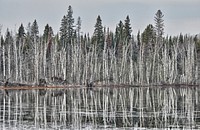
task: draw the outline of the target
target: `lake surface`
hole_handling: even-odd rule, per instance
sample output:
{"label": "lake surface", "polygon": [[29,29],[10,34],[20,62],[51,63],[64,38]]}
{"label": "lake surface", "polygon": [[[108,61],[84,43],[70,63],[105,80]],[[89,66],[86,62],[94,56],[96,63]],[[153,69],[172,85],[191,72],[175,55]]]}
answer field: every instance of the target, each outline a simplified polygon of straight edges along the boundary
{"label": "lake surface", "polygon": [[99,87],[90,89],[86,88],[67,88],[57,89],[35,90],[1,90],[0,95],[0,129],[54,129],[127,129],[143,129],[147,128],[162,129],[200,129],[200,91],[199,87],[184,86],[164,87],[155,86],[143,87],[128,87]]}

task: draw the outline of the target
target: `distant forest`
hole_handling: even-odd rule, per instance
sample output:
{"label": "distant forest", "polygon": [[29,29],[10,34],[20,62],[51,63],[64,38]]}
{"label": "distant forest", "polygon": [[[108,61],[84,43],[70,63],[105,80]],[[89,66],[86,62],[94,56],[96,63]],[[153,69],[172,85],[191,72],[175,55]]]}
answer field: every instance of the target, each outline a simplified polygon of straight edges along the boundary
{"label": "distant forest", "polygon": [[198,50],[200,50],[200,39],[199,35],[192,36],[180,34],[179,36],[164,36],[164,15],[160,9],[155,14],[154,21],[155,21],[154,25],[149,24],[142,33],[139,30],[137,34],[132,34],[132,27],[131,27],[129,15],[125,16],[125,20],[119,21],[114,32],[103,26],[101,17],[98,14],[96,21],[94,24],[94,32],[91,36],[86,33],[81,33],[81,19],[79,16],[76,22],[73,17],[73,10],[71,6],[69,6],[66,14],[61,20],[60,32],[55,35],[52,28],[48,23],[45,27],[42,35],[39,34],[37,19],[33,23],[29,23],[26,29],[22,23],[17,32],[13,34],[8,28],[4,37],[0,32],[1,37],[0,42],[0,80],[3,81],[8,78],[10,82],[27,83],[33,83],[38,84],[40,79],[44,79],[49,83],[55,82],[55,80],[59,80],[59,84],[65,83],[66,84],[84,84],[87,78],[91,81],[100,81],[106,84],[112,83],[119,84],[146,84],[179,83],[196,84],[199,76],[198,73]]}

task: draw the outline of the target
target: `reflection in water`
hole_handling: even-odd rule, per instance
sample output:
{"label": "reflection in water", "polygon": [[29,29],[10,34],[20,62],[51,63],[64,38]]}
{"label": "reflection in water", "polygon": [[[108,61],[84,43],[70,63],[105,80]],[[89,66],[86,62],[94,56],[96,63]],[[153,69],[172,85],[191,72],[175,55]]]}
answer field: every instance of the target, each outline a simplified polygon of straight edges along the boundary
{"label": "reflection in water", "polygon": [[22,129],[39,129],[37,128],[46,129],[69,129],[74,128],[78,129],[82,128],[83,129],[89,126],[91,129],[106,128],[138,127],[145,128],[181,128],[196,129],[200,128],[200,108],[199,87],[177,88],[168,87],[170,88],[152,87],[141,87],[135,88],[131,87],[119,88],[102,88],[98,87],[91,90],[83,88],[75,88],[39,90],[8,90],[8,95],[5,94],[3,90],[1,90],[0,99],[0,125],[1,129],[7,129],[11,128]]}

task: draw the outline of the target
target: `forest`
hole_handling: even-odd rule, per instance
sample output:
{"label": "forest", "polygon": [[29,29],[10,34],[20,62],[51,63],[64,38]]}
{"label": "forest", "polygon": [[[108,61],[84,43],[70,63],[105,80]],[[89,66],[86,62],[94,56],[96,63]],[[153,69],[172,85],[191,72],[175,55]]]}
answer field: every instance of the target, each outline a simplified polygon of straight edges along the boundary
{"label": "forest", "polygon": [[96,23],[94,23],[94,32],[91,36],[87,33],[81,33],[81,19],[79,16],[76,22],[73,16],[73,9],[69,5],[66,16],[65,14],[61,20],[60,31],[61,32],[54,34],[52,27],[47,23],[43,33],[39,33],[38,25],[36,20],[28,24],[26,29],[22,23],[17,32],[13,32],[8,29],[4,37],[4,35],[0,33],[0,79],[2,84],[6,79],[13,83],[38,84],[41,79],[45,79],[48,84],[56,85],[73,84],[85,84],[86,80],[95,81],[100,81],[104,84],[140,84],[146,85],[153,84],[173,84],[177,83],[182,84],[197,84],[199,78],[198,64],[200,64],[198,57],[200,46],[200,36],[198,35],[193,36],[180,34],[179,36],[164,36],[164,15],[160,9],[155,14],[154,21],[154,25],[150,24],[141,32],[134,34],[132,32],[129,15],[126,16],[125,20],[119,21],[114,32],[102,25],[102,20],[100,15],[97,16]]}

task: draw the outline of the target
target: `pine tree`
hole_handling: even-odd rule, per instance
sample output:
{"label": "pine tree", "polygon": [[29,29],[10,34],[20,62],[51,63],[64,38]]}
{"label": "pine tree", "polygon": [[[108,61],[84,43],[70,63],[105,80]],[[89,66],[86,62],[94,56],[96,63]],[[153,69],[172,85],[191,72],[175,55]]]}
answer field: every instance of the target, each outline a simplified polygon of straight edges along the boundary
{"label": "pine tree", "polygon": [[159,44],[161,44],[162,40],[162,37],[164,33],[164,22],[163,18],[164,16],[161,11],[162,10],[158,10],[154,18],[155,22],[155,26],[156,38],[156,42]]}
{"label": "pine tree", "polygon": [[94,25],[95,29],[93,35],[93,43],[96,43],[98,48],[98,49],[103,50],[104,45],[103,47],[104,43],[104,36],[102,22],[101,17],[98,15],[95,26]]}

